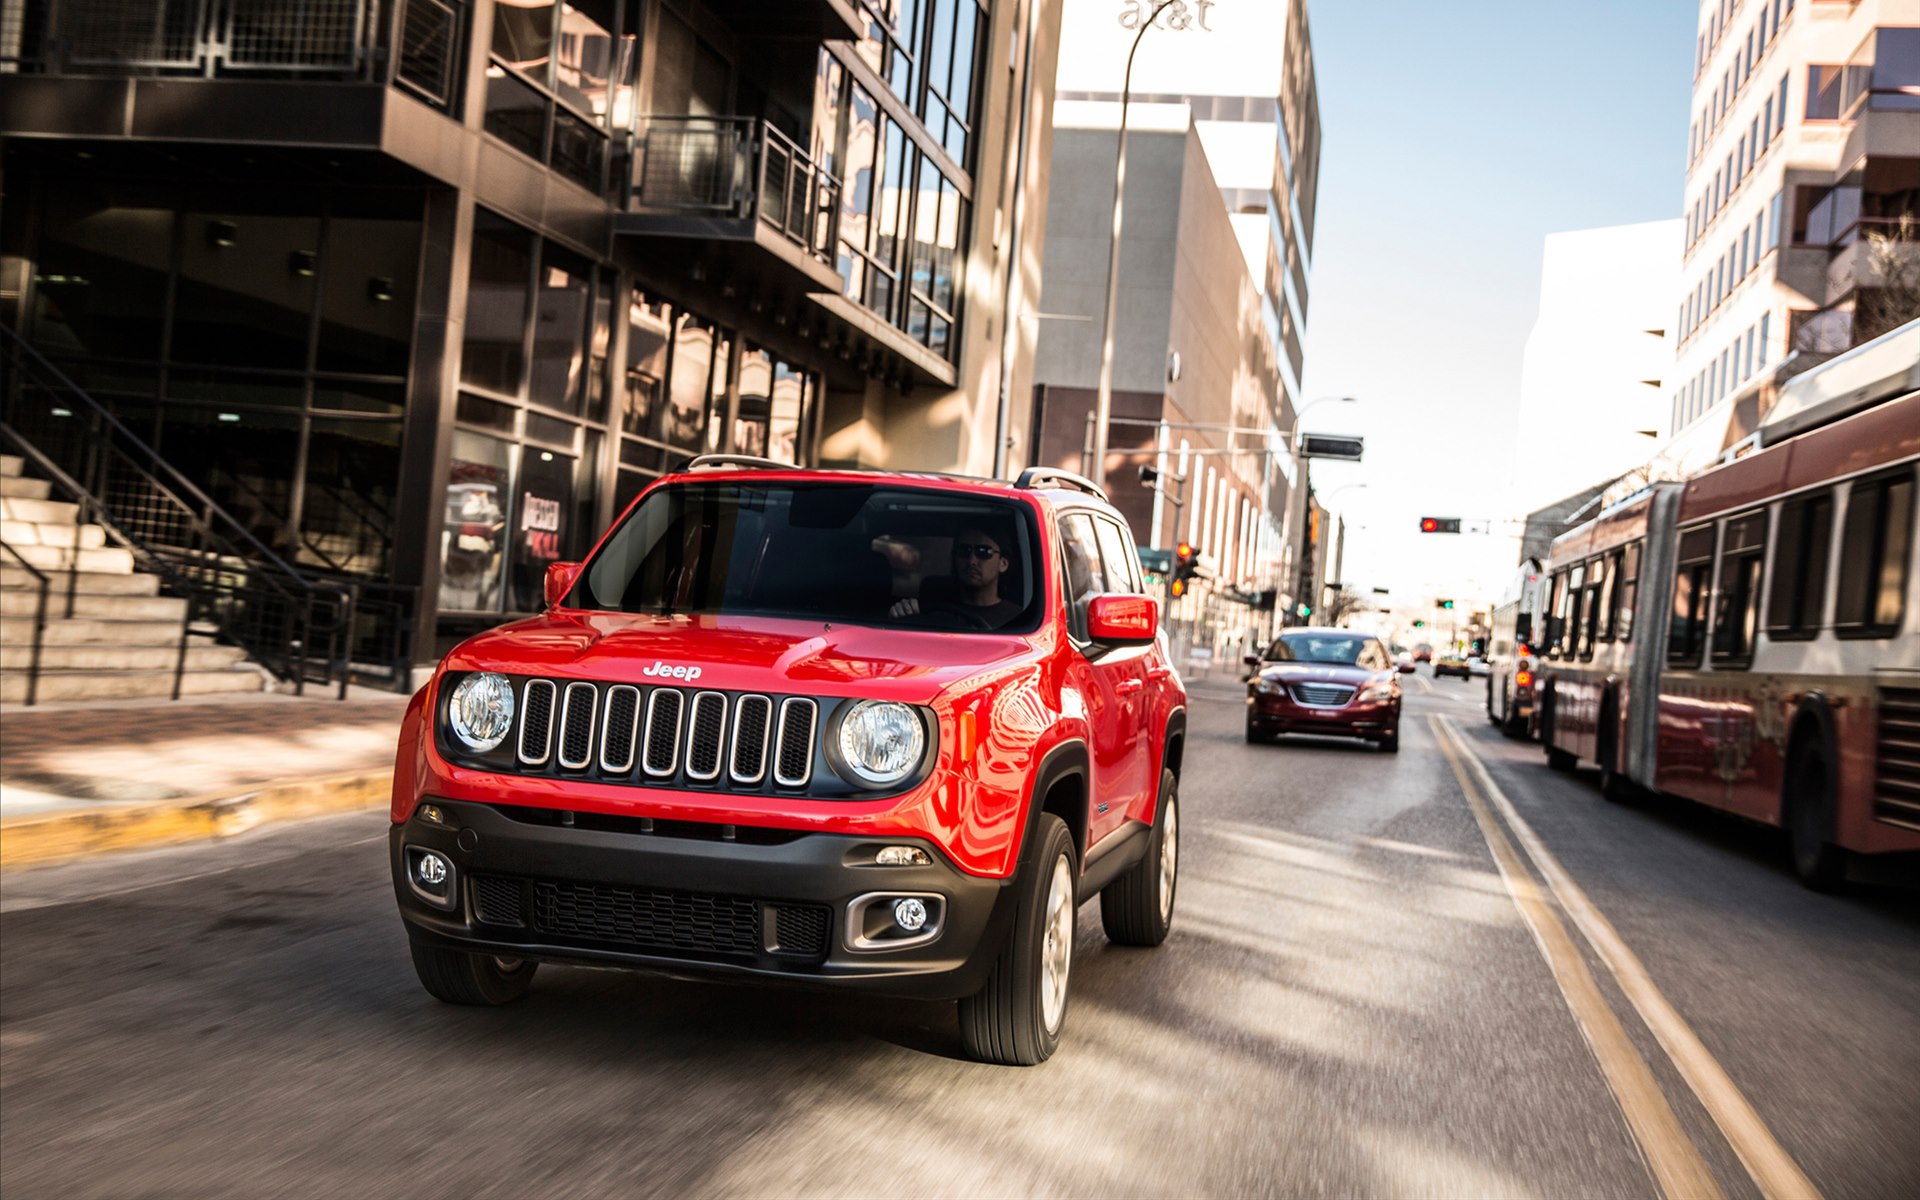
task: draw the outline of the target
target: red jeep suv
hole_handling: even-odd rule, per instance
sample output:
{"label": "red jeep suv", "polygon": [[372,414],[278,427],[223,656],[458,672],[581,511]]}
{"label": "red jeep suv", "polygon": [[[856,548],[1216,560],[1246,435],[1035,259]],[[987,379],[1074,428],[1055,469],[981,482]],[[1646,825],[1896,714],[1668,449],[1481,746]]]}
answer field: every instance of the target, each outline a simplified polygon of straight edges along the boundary
{"label": "red jeep suv", "polygon": [[1032,1065],[1054,1052],[1065,1021],[1077,905],[1097,892],[1109,940],[1152,947],[1168,935],[1176,887],[1177,802],[1186,706],[1126,524],[1093,484],[1062,472],[1032,469],[1014,483],[895,473],[805,470],[734,456],[703,456],[643,492],[583,564],[554,564],[547,577],[548,612],[471,638],[454,649],[408,708],[399,742],[392,801],[391,872],[419,978],[430,994],[454,1004],[501,1004],[521,995],[542,960],[957,999],[967,1051],[985,1061]]}

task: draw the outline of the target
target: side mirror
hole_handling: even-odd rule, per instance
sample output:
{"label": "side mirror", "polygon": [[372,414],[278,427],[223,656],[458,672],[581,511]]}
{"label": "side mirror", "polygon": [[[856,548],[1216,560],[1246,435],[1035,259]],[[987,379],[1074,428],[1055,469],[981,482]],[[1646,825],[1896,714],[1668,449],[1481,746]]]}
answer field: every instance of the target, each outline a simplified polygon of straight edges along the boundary
{"label": "side mirror", "polygon": [[1416,669],[1414,663],[1410,662],[1402,662],[1398,664],[1398,673],[1403,674],[1410,674],[1415,673]]}
{"label": "side mirror", "polygon": [[1248,655],[1243,657],[1244,664],[1250,668],[1254,669],[1258,669],[1263,661],[1259,655]]}
{"label": "side mirror", "polygon": [[544,580],[544,597],[548,608],[557,607],[571,591],[584,564],[577,562],[555,562],[548,565]]}
{"label": "side mirror", "polygon": [[1158,605],[1149,596],[1117,594],[1095,596],[1090,602],[1087,621],[1089,638],[1094,642],[1113,646],[1151,644],[1157,633]]}

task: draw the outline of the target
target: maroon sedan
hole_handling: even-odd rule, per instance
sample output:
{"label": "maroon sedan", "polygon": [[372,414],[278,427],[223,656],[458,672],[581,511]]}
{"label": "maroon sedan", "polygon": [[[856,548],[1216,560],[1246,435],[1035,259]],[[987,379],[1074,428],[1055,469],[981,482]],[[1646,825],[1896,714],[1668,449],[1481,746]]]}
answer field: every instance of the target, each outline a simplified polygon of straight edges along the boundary
{"label": "maroon sedan", "polygon": [[1307,733],[1368,739],[1389,753],[1398,751],[1402,693],[1395,666],[1385,646],[1375,637],[1346,629],[1302,628],[1285,630],[1259,655],[1244,659],[1253,672],[1248,681],[1246,738],[1249,743],[1265,741],[1280,733]]}

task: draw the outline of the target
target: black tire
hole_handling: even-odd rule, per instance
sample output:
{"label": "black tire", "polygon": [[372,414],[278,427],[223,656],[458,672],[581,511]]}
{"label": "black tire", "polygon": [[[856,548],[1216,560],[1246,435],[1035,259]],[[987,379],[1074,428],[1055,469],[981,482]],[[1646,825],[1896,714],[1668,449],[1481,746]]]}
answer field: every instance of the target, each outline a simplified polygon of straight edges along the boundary
{"label": "black tire", "polygon": [[1245,726],[1245,739],[1248,744],[1261,744],[1269,741],[1271,737],[1257,729],[1250,720]]}
{"label": "black tire", "polygon": [[1120,945],[1148,947],[1159,946],[1169,934],[1177,891],[1179,812],[1177,800],[1177,778],[1171,770],[1163,770],[1160,786],[1159,811],[1143,858],[1113,881],[1101,892],[1101,913],[1103,929],[1109,941]]}
{"label": "black tire", "polygon": [[1599,788],[1604,799],[1616,804],[1626,804],[1634,800],[1634,789],[1630,782],[1619,773],[1617,739],[1613,731],[1617,728],[1617,712],[1610,698],[1602,707],[1597,755],[1599,770]]}
{"label": "black tire", "polygon": [[1544,748],[1549,769],[1561,772],[1571,772],[1577,767],[1577,758],[1574,754],[1560,749],[1553,744],[1555,733],[1555,697],[1550,691],[1543,701],[1539,723],[1539,738]]}
{"label": "black tire", "polygon": [[510,966],[493,956],[467,953],[412,940],[410,948],[417,975],[423,987],[436,998],[450,1004],[480,1006],[504,1006],[527,992],[538,965],[534,960],[513,960]]}
{"label": "black tire", "polygon": [[1577,767],[1577,757],[1573,754],[1548,744],[1546,750],[1546,758],[1549,769],[1560,772],[1572,772]]}
{"label": "black tire", "polygon": [[1064,981],[1051,1029],[1044,1015],[1042,991],[1046,986],[1043,958],[1049,952],[1049,918],[1058,864],[1066,864],[1069,939],[1066,948],[1066,977],[1070,979],[1072,914],[1078,909],[1073,893],[1077,874],[1071,838],[1065,824],[1052,813],[1042,813],[1036,835],[1036,851],[1025,867],[1026,876],[1015,885],[1020,890],[1011,930],[981,990],[958,1003],[961,1038],[968,1055],[981,1062],[1026,1066],[1044,1062],[1058,1047],[1069,997]]}
{"label": "black tire", "polygon": [[1835,890],[1844,882],[1846,853],[1832,842],[1833,816],[1832,782],[1822,750],[1808,744],[1797,751],[1790,767],[1783,813],[1790,841],[1794,869],[1801,882],[1812,891],[1827,892]]}
{"label": "black tire", "polygon": [[1377,741],[1378,748],[1383,751],[1389,753],[1397,753],[1401,745],[1397,726],[1394,731]]}

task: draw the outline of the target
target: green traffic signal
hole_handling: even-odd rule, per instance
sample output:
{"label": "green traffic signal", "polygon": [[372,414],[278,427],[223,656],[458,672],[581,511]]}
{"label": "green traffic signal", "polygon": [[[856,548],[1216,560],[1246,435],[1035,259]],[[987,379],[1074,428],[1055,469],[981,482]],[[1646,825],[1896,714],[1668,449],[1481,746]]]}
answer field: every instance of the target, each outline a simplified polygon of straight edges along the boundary
{"label": "green traffic signal", "polygon": [[1417,619],[1412,622],[1413,628],[1424,628],[1427,623],[1423,620]]}

